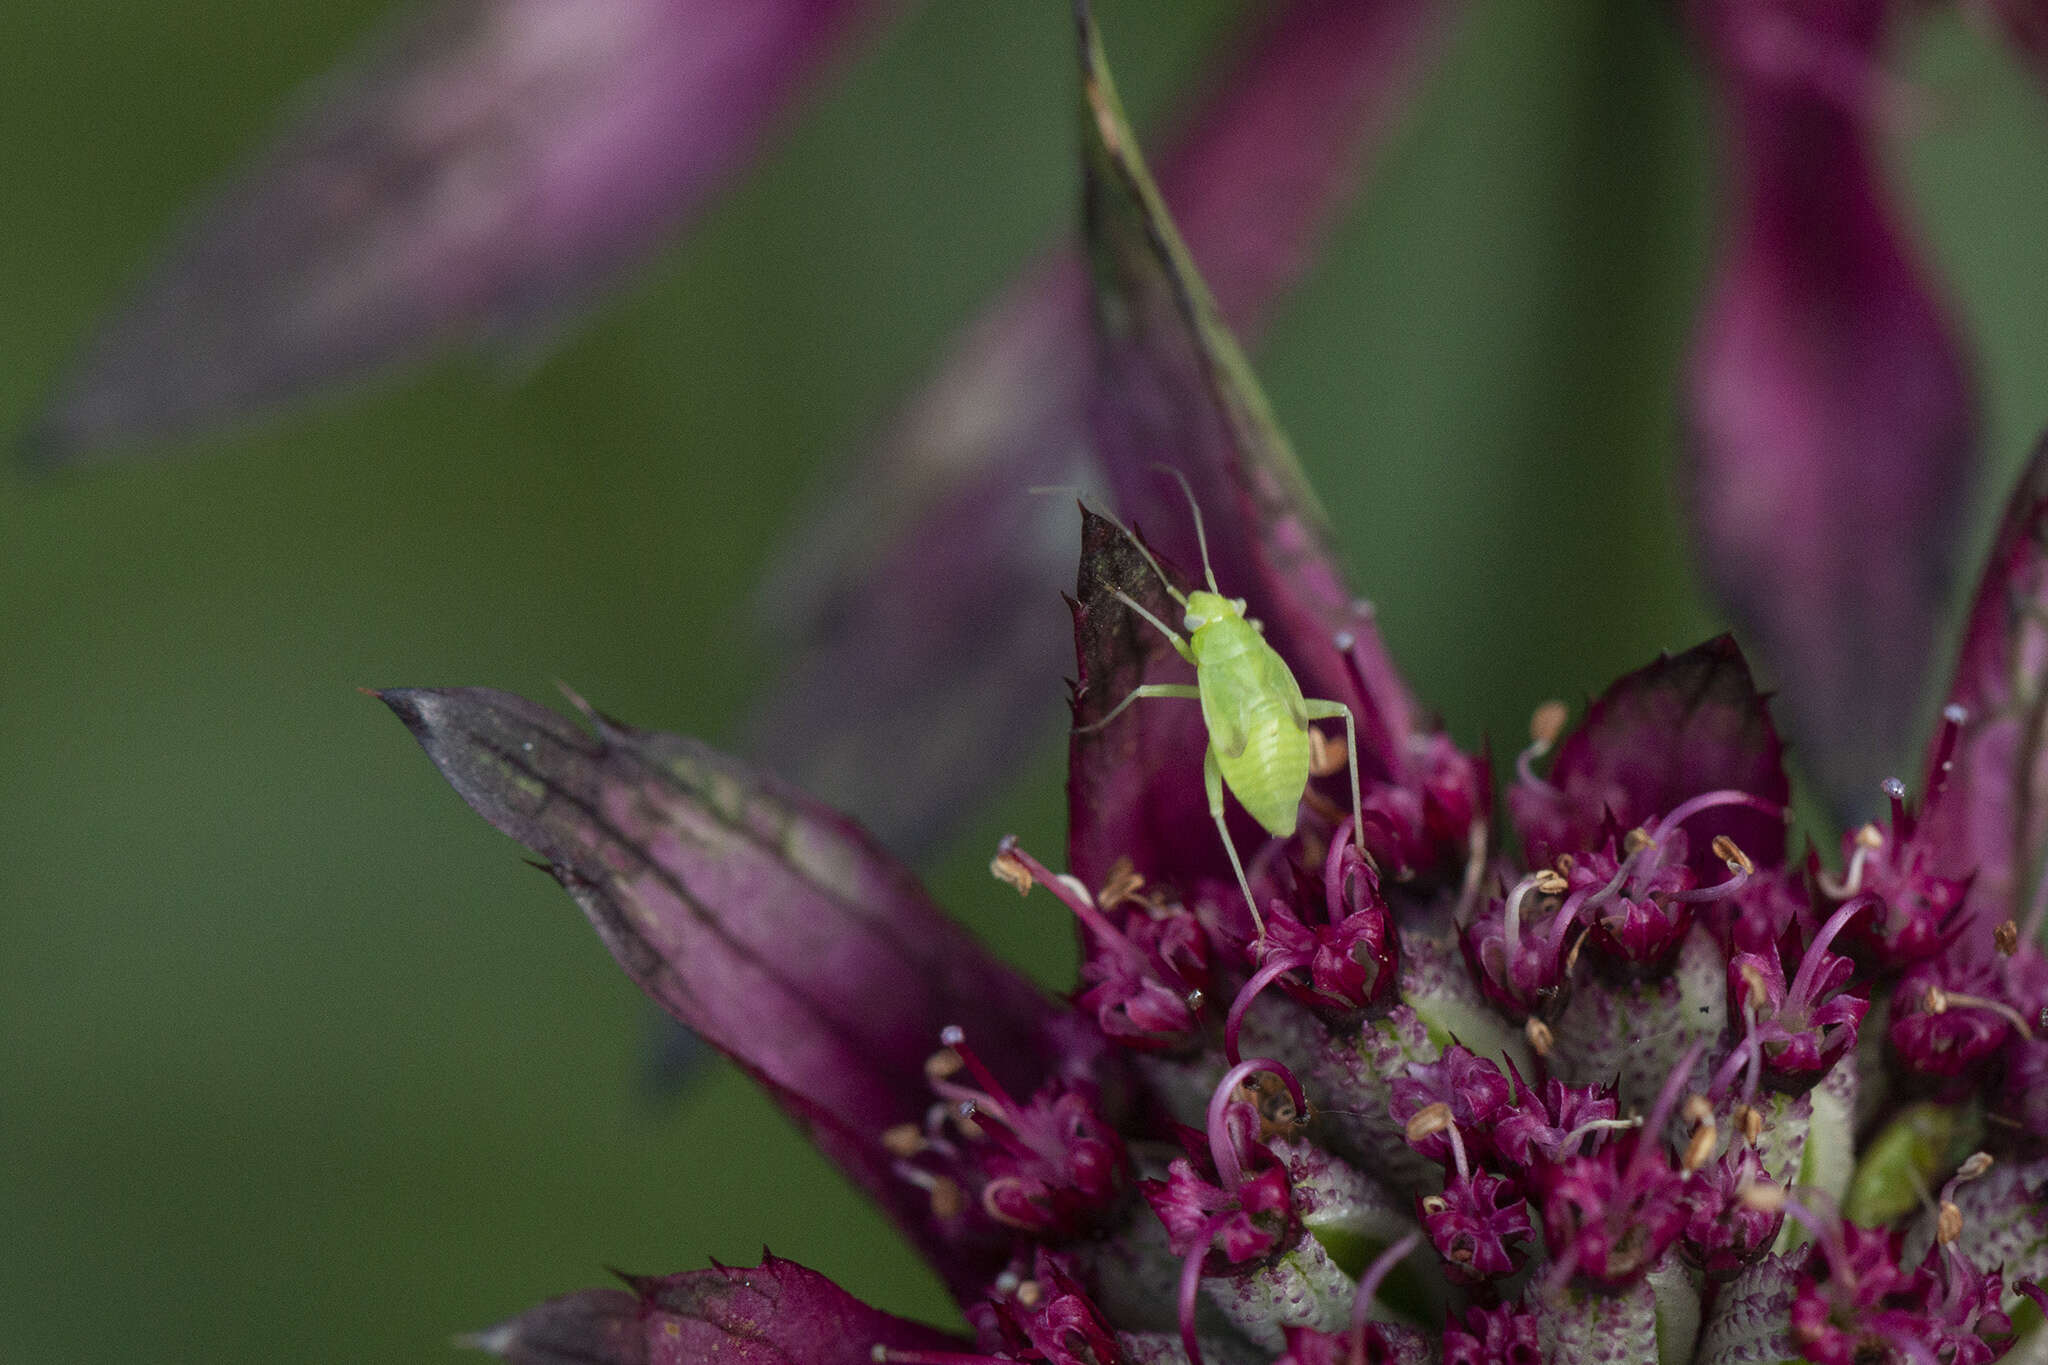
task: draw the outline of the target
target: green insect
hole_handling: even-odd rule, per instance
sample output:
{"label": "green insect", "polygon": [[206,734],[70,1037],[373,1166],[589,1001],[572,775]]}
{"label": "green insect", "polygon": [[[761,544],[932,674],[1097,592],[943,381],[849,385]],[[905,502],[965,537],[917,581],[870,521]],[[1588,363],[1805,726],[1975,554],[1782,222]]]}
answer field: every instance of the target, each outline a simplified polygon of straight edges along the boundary
{"label": "green insect", "polygon": [[1149,697],[1199,700],[1209,739],[1203,770],[1209,809],[1248,904],[1260,945],[1265,937],[1263,920],[1225,821],[1223,792],[1227,788],[1268,833],[1279,839],[1293,835],[1312,770],[1311,721],[1342,718],[1345,724],[1353,813],[1353,837],[1363,851],[1355,720],[1349,707],[1339,701],[1306,699],[1287,664],[1264,638],[1258,623],[1245,617],[1246,601],[1223,596],[1211,568],[1200,509],[1183,474],[1166,466],[1159,466],[1181,482],[1193,513],[1207,589],[1183,594],[1175,589],[1149,551],[1129,529],[1109,518],[1140,553],[1184,613],[1185,639],[1125,592],[1113,589],[1115,597],[1163,634],[1196,671],[1196,684],[1141,684],[1099,720],[1079,729],[1083,733],[1104,728],[1132,703]]}

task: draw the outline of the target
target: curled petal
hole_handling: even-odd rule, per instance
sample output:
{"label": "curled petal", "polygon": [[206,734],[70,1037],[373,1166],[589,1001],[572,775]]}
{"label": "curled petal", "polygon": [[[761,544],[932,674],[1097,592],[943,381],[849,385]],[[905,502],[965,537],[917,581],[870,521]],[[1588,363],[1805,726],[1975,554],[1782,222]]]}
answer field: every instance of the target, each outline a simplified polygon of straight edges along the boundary
{"label": "curled petal", "polygon": [[[1045,681],[1061,673],[1068,639],[1043,595],[1070,563],[1069,518],[1063,500],[1023,497],[1027,486],[1092,481],[1086,432],[1088,283],[1079,253],[1063,247],[1034,265],[961,338],[955,352],[794,539],[758,602],[795,658],[748,725],[746,750],[859,816],[890,846],[914,857],[942,840],[974,798],[983,772],[1023,759],[1054,713]],[[1442,35],[1449,0],[1373,0],[1355,4],[1294,3],[1246,41],[1248,50],[1160,157],[1160,183],[1231,327],[1252,331],[1308,263],[1324,226],[1353,188],[1358,164],[1377,147]],[[1152,534],[1184,531],[1184,507],[1166,519],[1140,508]]]}
{"label": "curled petal", "polygon": [[1844,814],[1874,805],[1926,689],[1928,658],[1938,635],[1978,450],[1976,405],[1966,354],[1891,203],[1872,144],[1883,101],[1884,0],[1821,6],[1699,0],[1693,8],[1723,92],[1741,206],[1695,341],[1688,401],[1691,500],[1707,573],[1783,684],[1787,720],[1827,801]]}
{"label": "curled petal", "polygon": [[440,0],[329,80],[271,149],[208,204],[136,293],[105,323],[43,413],[30,450],[42,462],[67,463],[128,443],[232,419],[474,331],[503,331],[549,318],[697,209],[754,151],[769,128],[864,16],[889,7],[874,0]]}
{"label": "curled petal", "polygon": [[906,1351],[958,1351],[965,1344],[935,1330],[867,1307],[819,1273],[770,1255],[755,1269],[721,1267],[660,1277],[626,1276],[628,1290],[588,1290],[552,1299],[504,1323],[466,1338],[463,1343],[498,1356],[513,1365],[673,1365],[682,1361],[715,1360],[731,1365],[870,1365],[875,1345]]}
{"label": "curled petal", "polygon": [[902,1225],[964,1293],[978,1287],[1001,1257],[1001,1237],[974,1209],[961,1210],[899,1178],[884,1130],[920,1121],[930,1101],[924,1065],[946,1026],[970,1020],[978,1049],[1014,1091],[1028,1094],[1055,1066],[1049,1008],[1024,980],[988,957],[932,905],[911,877],[845,818],[692,739],[628,729],[592,715],[595,734],[530,701],[484,688],[382,692],[456,790],[488,821],[544,858],[630,976],[658,1003],[749,1071]]}

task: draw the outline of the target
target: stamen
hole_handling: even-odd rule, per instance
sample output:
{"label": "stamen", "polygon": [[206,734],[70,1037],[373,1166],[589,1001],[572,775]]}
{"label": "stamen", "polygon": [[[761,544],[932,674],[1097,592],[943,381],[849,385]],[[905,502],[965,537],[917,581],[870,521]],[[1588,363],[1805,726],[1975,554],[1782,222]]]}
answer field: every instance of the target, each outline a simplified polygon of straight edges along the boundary
{"label": "stamen", "polygon": [[1119,856],[1113,863],[1102,888],[1098,893],[1096,900],[1098,907],[1106,911],[1135,896],[1145,886],[1145,878],[1137,872],[1128,856]]}
{"label": "stamen", "polygon": [[1468,926],[1477,906],[1484,875],[1488,837],[1487,819],[1475,817],[1468,831],[1468,851],[1460,894],[1453,910],[1453,922],[1461,930]]}
{"label": "stamen", "polygon": [[1525,1021],[1524,1030],[1525,1036],[1533,1052],[1540,1058],[1548,1058],[1554,1044],[1554,1035],[1549,1026],[1533,1015]]}
{"label": "stamen", "polygon": [[1242,1164],[1224,1126],[1228,1107],[1237,1097],[1237,1092],[1249,1077],[1261,1071],[1271,1072],[1283,1081],[1298,1115],[1308,1114],[1308,1105],[1298,1081],[1282,1063],[1268,1058],[1252,1058],[1234,1065],[1225,1075],[1212,1093],[1206,1113],[1206,1131],[1221,1186],[1226,1192],[1234,1192],[1243,1180]]}
{"label": "stamen", "polygon": [[1592,1133],[1631,1130],[1642,1127],[1644,1122],[1642,1116],[1633,1116],[1626,1118],[1600,1119],[1586,1120],[1565,1134],[1558,1146],[1559,1159],[1576,1155],[1579,1144]]}
{"label": "stamen", "polygon": [[1680,804],[1658,822],[1658,836],[1678,827],[1694,816],[1707,810],[1730,806],[1746,807],[1782,819],[1790,815],[1785,807],[1752,794],[1734,789],[1720,789],[1695,796]]}
{"label": "stamen", "polygon": [[1857,1283],[1842,1231],[1842,1220],[1837,1212],[1824,1218],[1795,1197],[1787,1187],[1746,1180],[1736,1191],[1736,1197],[1747,1206],[1767,1212],[1781,1211],[1805,1230],[1827,1255],[1831,1278],[1853,1293]]}
{"label": "stamen", "polygon": [[1755,1147],[1762,1134],[1765,1124],[1761,1110],[1752,1105],[1746,1103],[1737,1105],[1733,1112],[1733,1119],[1738,1131],[1748,1144]]}
{"label": "stamen", "polygon": [[1709,1093],[1718,1095],[1725,1094],[1737,1075],[1751,1062],[1753,1054],[1759,1051],[1754,1034],[1754,1009],[1745,1008],[1746,1021],[1751,1027],[1737,1043],[1715,1072],[1709,1084]]}
{"label": "stamen", "polygon": [[1995,1162],[1990,1153],[1978,1151],[1964,1161],[1943,1188],[1940,1194],[1940,1203],[1945,1206],[1952,1203],[1960,1186],[1981,1178],[1988,1173]]}
{"label": "stamen", "polygon": [[1733,839],[1723,833],[1715,837],[1710,846],[1712,853],[1718,858],[1729,864],[1732,871],[1738,871],[1745,877],[1754,873],[1754,864]]}
{"label": "stamen", "polygon": [[925,1151],[928,1145],[922,1131],[913,1122],[893,1125],[882,1133],[880,1140],[885,1151],[901,1160],[914,1157]]}
{"label": "stamen", "polygon": [[1547,895],[1561,894],[1568,885],[1557,873],[1548,869],[1541,869],[1524,876],[1509,893],[1504,910],[1504,936],[1505,956],[1504,971],[1509,989],[1520,989],[1516,977],[1516,965],[1519,959],[1520,935],[1520,905],[1532,889]]}
{"label": "stamen", "polygon": [[1847,899],[1859,893],[1865,864],[1869,856],[1884,845],[1884,836],[1875,824],[1867,823],[1858,829],[1855,836],[1855,850],[1841,880],[1836,882],[1824,869],[1816,879],[1822,891],[1833,899]]}
{"label": "stamen", "polygon": [[1729,869],[1731,876],[1711,886],[1667,893],[1665,899],[1672,902],[1685,903],[1700,903],[1723,900],[1740,892],[1754,873],[1754,865],[1733,841],[1722,835],[1714,839],[1713,850]]}
{"label": "stamen", "polygon": [[1657,1096],[1646,1122],[1644,1140],[1639,1143],[1624,1178],[1631,1183],[1650,1165],[1652,1152],[1661,1159],[1663,1155],[1661,1134],[1682,1090],[1706,1044],[1703,1038],[1691,1044],[1667,1077]]}
{"label": "stamen", "polygon": [[1116,954],[1141,975],[1154,976],[1144,953],[1099,910],[1080,882],[1073,877],[1054,874],[1020,846],[1014,836],[1003,836],[991,868],[1001,880],[1017,885],[1001,868],[1012,866],[1023,879],[1022,891],[1028,892],[1035,883],[1043,883],[1076,917],[1107,950]]}
{"label": "stamen", "polygon": [[1406,1141],[1412,1145],[1418,1144],[1425,1139],[1452,1126],[1454,1121],[1451,1107],[1443,1101],[1435,1101],[1419,1109],[1405,1125],[1404,1134]]}
{"label": "stamen", "polygon": [[1949,1200],[1943,1200],[1940,1205],[1936,1225],[1936,1241],[1945,1247],[1959,1240],[1963,1229],[1963,1216],[1959,1206]]}
{"label": "stamen", "polygon": [[1028,895],[1034,884],[1033,876],[1029,870],[1015,855],[1007,840],[999,844],[997,852],[991,860],[989,870],[995,879],[1013,887],[1022,896]]}
{"label": "stamen", "polygon": [[1453,1121],[1446,1129],[1453,1154],[1455,1167],[1460,1180],[1470,1180],[1470,1172],[1467,1154],[1458,1125]]}
{"label": "stamen", "polygon": [[1518,754],[1516,761],[1517,776],[1521,781],[1548,794],[1561,795],[1557,788],[1534,772],[1533,763],[1551,750],[1569,717],[1569,709],[1563,701],[1552,700],[1539,705],[1532,715],[1530,726],[1531,744]]}
{"label": "stamen", "polygon": [[[1016,1109],[1015,1101],[995,1076],[966,1044],[964,1030],[956,1025],[949,1025],[941,1030],[940,1040],[966,1069],[983,1093],[979,1095],[963,1093],[958,1097],[972,1103],[977,1111],[993,1115],[1007,1123],[1007,1115]],[[972,1113],[966,1113],[963,1118],[977,1117]]]}
{"label": "stamen", "polygon": [[1953,758],[1959,742],[1961,732],[1969,718],[1968,709],[1959,704],[1951,703],[1942,712],[1943,723],[1937,737],[1936,749],[1929,773],[1927,790],[1922,794],[1921,809],[1923,813],[1933,807],[1944,790],[1953,768]]}
{"label": "stamen", "polygon": [[1609,883],[1595,891],[1582,891],[1574,893],[1565,900],[1550,926],[1550,945],[1554,953],[1561,945],[1565,935],[1579,914],[1588,910],[1597,910],[1619,892],[1633,874],[1636,860],[1645,850],[1655,846],[1645,835],[1645,841],[1628,854]]}
{"label": "stamen", "polygon": [[2000,955],[2009,958],[2016,954],[2019,943],[2019,926],[2010,918],[1998,924],[1994,930],[1994,945]]}
{"label": "stamen", "polygon": [[898,1178],[927,1192],[933,1215],[942,1220],[949,1220],[960,1215],[967,1206],[966,1196],[959,1184],[950,1177],[929,1172],[899,1161],[892,1169]]}
{"label": "stamen", "polygon": [[1874,904],[1874,896],[1860,895],[1850,900],[1835,911],[1823,924],[1806,950],[1787,995],[1787,1008],[1803,1008],[1808,1000],[1828,947],[1834,938],[1856,914]]}
{"label": "stamen", "polygon": [[1382,1284],[1395,1267],[1415,1249],[1421,1238],[1421,1230],[1412,1230],[1381,1253],[1368,1267],[1360,1279],[1354,1298],[1350,1321],[1351,1347],[1349,1365],[1363,1365],[1366,1331],[1370,1309]]}
{"label": "stamen", "polygon": [[1923,994],[1923,1005],[1929,1014],[1941,1014],[1952,1008],[1973,1008],[1985,1010],[2003,1017],[2028,1041],[2034,1041],[2034,1033],[2023,1015],[2009,1004],[1978,995],[1947,991],[1938,986],[1929,985]]}
{"label": "stamen", "polygon": [[1311,775],[1318,777],[1329,777],[1345,767],[1349,758],[1347,748],[1343,741],[1329,738],[1313,725],[1308,728],[1309,752],[1309,766]]}
{"label": "stamen", "polygon": [[1696,1172],[1713,1156],[1718,1137],[1712,1106],[1704,1096],[1696,1094],[1688,1097],[1682,1111],[1683,1116],[1695,1127],[1681,1159],[1682,1166],[1689,1173]]}
{"label": "stamen", "polygon": [[1252,1003],[1265,988],[1287,972],[1310,964],[1313,958],[1306,954],[1296,954],[1278,958],[1261,966],[1238,992],[1227,1014],[1224,1033],[1226,1059],[1234,1065],[1240,1062],[1239,1037],[1243,1021]]}

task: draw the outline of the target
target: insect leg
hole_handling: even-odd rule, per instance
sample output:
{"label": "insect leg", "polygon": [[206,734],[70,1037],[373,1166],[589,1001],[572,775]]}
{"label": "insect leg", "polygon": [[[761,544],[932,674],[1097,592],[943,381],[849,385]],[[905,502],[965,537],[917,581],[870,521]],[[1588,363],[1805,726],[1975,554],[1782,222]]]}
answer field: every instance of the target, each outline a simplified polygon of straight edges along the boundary
{"label": "insect leg", "polygon": [[1105,727],[1133,702],[1143,698],[1169,698],[1199,700],[1200,694],[1197,686],[1190,684],[1142,684],[1135,688],[1107,714],[1097,721],[1085,726],[1074,727],[1073,734],[1090,733]]}
{"label": "insect leg", "polygon": [[1342,702],[1305,698],[1303,712],[1305,719],[1329,719],[1341,716],[1346,726],[1347,754],[1354,818],[1354,843],[1362,854],[1365,850],[1362,834],[1362,805],[1355,720],[1351,709]]}
{"label": "insect leg", "polygon": [[1191,649],[1182,637],[1131,596],[1120,589],[1112,589],[1113,596],[1128,608],[1164,635],[1178,654],[1186,661],[1194,663],[1195,659]]}
{"label": "insect leg", "polygon": [[1263,921],[1238,853],[1228,831],[1225,816],[1223,775],[1212,746],[1205,754],[1204,779],[1210,812],[1246,900],[1256,931],[1256,952],[1263,953],[1265,936]]}

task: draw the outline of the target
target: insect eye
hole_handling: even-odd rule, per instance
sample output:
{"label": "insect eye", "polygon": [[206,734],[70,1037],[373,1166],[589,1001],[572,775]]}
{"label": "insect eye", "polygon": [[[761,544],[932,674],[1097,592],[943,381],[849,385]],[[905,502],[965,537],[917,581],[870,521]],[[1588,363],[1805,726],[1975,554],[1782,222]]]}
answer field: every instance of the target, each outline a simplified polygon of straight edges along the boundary
{"label": "insect eye", "polygon": [[1247,603],[1245,599],[1241,598],[1230,599],[1230,603],[1237,615],[1243,616],[1247,609]]}
{"label": "insect eye", "polygon": [[1200,629],[1206,622],[1206,618],[1190,610],[1184,617],[1183,625],[1185,629],[1191,632]]}

